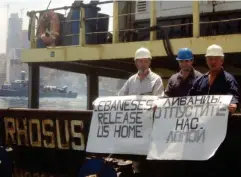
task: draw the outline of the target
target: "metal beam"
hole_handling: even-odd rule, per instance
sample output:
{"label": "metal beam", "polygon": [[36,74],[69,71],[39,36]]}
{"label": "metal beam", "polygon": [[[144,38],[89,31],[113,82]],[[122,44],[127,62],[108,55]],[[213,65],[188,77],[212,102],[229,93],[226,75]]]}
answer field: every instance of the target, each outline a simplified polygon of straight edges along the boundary
{"label": "metal beam", "polygon": [[137,71],[136,68],[135,64],[132,60],[129,62],[122,62],[119,60],[103,60],[99,61],[93,61],[95,62],[89,61],[80,61],[77,63],[84,64],[89,64],[89,65],[101,68],[108,68],[112,70],[118,70],[126,72],[133,73]]}
{"label": "metal beam", "polygon": [[[29,49],[24,49],[21,57],[23,62],[48,62],[59,61],[63,62],[72,61],[91,60],[114,59],[124,59],[133,58],[134,52],[139,48],[143,46],[149,48],[152,53],[152,57],[165,57],[167,56],[162,40],[157,40],[153,41],[145,41],[122,43],[110,44],[94,45],[84,46],[86,47],[74,46],[49,48]],[[194,38],[187,38],[171,39],[170,41],[174,54],[177,54],[179,48],[186,47],[191,48],[195,55],[199,54],[204,55],[208,46],[215,43],[222,46],[225,53],[241,53],[241,45],[239,45],[241,38],[241,34],[232,34],[230,35],[221,35],[204,37]]]}
{"label": "metal beam", "polygon": [[119,1],[115,0],[113,2],[113,32],[112,39],[112,43],[118,43],[119,41],[119,17],[118,6],[118,2]]}
{"label": "metal beam", "polygon": [[39,90],[40,74],[39,65],[35,63],[31,63],[30,65],[29,63],[29,73],[28,90],[28,108],[34,108],[38,109],[39,107]]}
{"label": "metal beam", "polygon": [[92,110],[93,108],[93,102],[97,97],[98,99],[99,93],[99,80],[98,75],[94,72],[87,74],[87,110]]}
{"label": "metal beam", "polygon": [[31,49],[34,48],[36,48],[36,43],[35,32],[36,28],[35,30],[36,26],[35,28],[36,22],[36,17],[35,19],[36,15],[36,14],[32,12],[31,15],[31,21],[30,25],[31,23],[30,36],[30,41]]}
{"label": "metal beam", "polygon": [[[81,7],[88,8],[88,7],[90,8],[97,5],[101,5],[106,4],[113,3],[113,1],[105,1],[101,2],[86,4],[80,4],[76,6],[77,5],[71,6],[63,6],[61,7],[48,9],[49,11],[53,10],[51,11],[64,10],[68,10],[70,8],[77,7]],[[37,11],[29,11],[27,12],[27,16],[31,16],[32,13],[39,13],[48,11],[46,10],[39,10]]]}
{"label": "metal beam", "polygon": [[199,37],[200,35],[200,20],[199,5],[199,1],[193,1],[193,37]]}
{"label": "metal beam", "polygon": [[[29,63],[29,73],[28,90],[28,108],[39,108],[39,90],[40,74],[39,65],[35,63]],[[35,30],[35,26],[36,20],[35,15],[37,14],[33,13],[32,12],[31,23],[31,36],[30,34],[31,49],[36,48]]]}
{"label": "metal beam", "polygon": [[41,63],[38,63],[39,65],[44,67],[56,69],[73,72],[79,73],[86,74],[90,73],[94,71],[97,75],[105,77],[108,77],[122,79],[126,79],[130,77],[133,73],[127,72],[126,71],[112,70],[104,68],[102,68],[94,66],[87,66],[80,63],[70,62],[50,62],[46,63],[45,62]]}
{"label": "metal beam", "polygon": [[[152,26],[156,26],[157,25],[156,10],[156,3],[157,5],[156,1],[150,1],[151,7],[151,11],[150,9],[151,15],[150,24],[151,28]],[[150,40],[156,40],[156,39],[157,35],[156,37],[157,32],[155,31],[151,31],[150,34]]]}
{"label": "metal beam", "polygon": [[86,42],[86,32],[85,28],[86,30],[85,21],[85,10],[84,8],[80,8],[80,18],[81,16],[80,28],[79,43],[80,46],[84,46]]}

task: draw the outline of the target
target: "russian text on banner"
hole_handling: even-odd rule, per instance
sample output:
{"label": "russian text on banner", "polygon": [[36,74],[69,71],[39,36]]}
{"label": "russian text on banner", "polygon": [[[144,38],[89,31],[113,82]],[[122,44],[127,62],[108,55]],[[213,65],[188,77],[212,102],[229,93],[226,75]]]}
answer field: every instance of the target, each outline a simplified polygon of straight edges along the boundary
{"label": "russian text on banner", "polygon": [[154,115],[154,122],[150,145],[148,153],[147,159],[166,160],[206,160],[212,157],[225,138],[227,129],[228,115],[228,106],[233,96],[225,95],[205,95],[203,96],[190,96],[186,97],[164,98],[156,101],[157,109]]}
{"label": "russian text on banner", "polygon": [[103,97],[97,98],[94,102],[94,109],[90,127],[89,135],[87,145],[87,152],[104,153],[129,154],[146,155],[148,151],[150,136],[152,130],[153,120],[153,112],[152,108],[153,102],[158,98],[155,96],[116,96],[114,97]]}

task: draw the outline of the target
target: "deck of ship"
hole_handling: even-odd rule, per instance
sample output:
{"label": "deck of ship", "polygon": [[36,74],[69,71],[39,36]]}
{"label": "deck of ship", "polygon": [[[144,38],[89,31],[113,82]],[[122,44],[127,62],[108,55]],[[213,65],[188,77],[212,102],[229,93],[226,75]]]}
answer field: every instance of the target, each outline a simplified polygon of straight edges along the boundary
{"label": "deck of ship", "polygon": [[[88,102],[88,108],[91,108],[91,104],[98,94],[94,89],[98,88],[97,83],[91,82],[100,76],[119,78],[127,78],[136,71],[133,59],[134,52],[141,46],[149,48],[154,58],[152,66],[153,70],[157,71],[165,80],[178,69],[175,57],[168,56],[162,40],[157,40],[157,31],[150,31],[150,41],[122,42],[119,39],[119,21],[118,2],[113,0],[113,31],[112,44],[87,45],[85,41],[85,19],[84,15],[85,8],[81,6],[81,21],[79,39],[81,44],[77,46],[62,46],[42,48],[36,48],[35,26],[36,22],[35,18],[32,18],[31,39],[31,49],[24,49],[21,56],[22,62],[30,64],[30,77],[35,77],[35,83],[38,81],[33,74],[38,74],[40,65],[41,66],[86,74],[89,88],[90,88],[88,92],[90,98]],[[241,74],[239,67],[241,67],[241,62],[239,62],[237,53],[241,53],[241,45],[239,45],[241,38],[241,34],[234,34],[210,36],[200,36],[200,24],[199,5],[198,1],[193,1],[193,17],[192,22],[193,36],[188,38],[184,38],[170,39],[171,47],[174,55],[176,55],[179,48],[186,47],[191,48],[196,58],[196,67],[202,72],[208,71],[205,65],[204,55],[208,46],[212,44],[217,44],[222,46],[228,59],[225,63],[227,63],[227,70],[232,72],[234,74],[240,76]],[[150,17],[150,26],[155,26],[157,23],[155,1],[151,1]],[[33,17],[43,11],[33,11],[29,14]],[[29,96],[31,97],[36,95],[33,91]],[[36,107],[37,103],[33,103],[31,107]],[[32,88],[36,87],[36,84],[32,83]]]}

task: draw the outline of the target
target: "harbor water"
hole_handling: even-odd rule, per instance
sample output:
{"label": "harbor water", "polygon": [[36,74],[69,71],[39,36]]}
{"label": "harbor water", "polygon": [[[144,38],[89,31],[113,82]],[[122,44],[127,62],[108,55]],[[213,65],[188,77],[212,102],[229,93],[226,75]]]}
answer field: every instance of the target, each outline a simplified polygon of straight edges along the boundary
{"label": "harbor water", "polygon": [[[81,110],[86,109],[87,105],[87,97],[85,96],[79,96],[76,98],[40,98],[40,109],[44,109],[61,110]],[[20,97],[0,97],[0,108],[27,108],[28,106],[28,98]]]}

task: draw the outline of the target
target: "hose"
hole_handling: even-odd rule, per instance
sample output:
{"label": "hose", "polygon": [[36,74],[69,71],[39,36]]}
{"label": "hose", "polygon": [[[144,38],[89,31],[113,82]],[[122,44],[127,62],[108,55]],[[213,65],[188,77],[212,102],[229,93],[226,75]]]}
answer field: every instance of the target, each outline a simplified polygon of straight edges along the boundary
{"label": "hose", "polygon": [[131,37],[130,39],[131,36],[132,34],[134,39],[132,41],[137,41],[138,32],[137,34],[136,30],[132,30],[127,32],[126,32],[122,39],[122,41],[125,41],[127,37],[127,41],[130,42],[131,42]]}
{"label": "hose", "polygon": [[[154,26],[146,28],[135,30],[129,31],[124,35],[123,40],[125,40],[128,36],[129,38],[132,33],[136,39],[136,35],[137,36],[139,32],[143,32],[144,30],[144,32],[149,31],[147,32],[154,31],[160,31],[162,35],[161,37],[162,37],[164,47],[166,52],[169,57],[173,57],[174,56],[173,51],[171,46],[170,41],[168,36],[160,25],[155,25],[157,26]],[[141,40],[142,40],[148,37],[150,35],[146,35],[141,38]]]}

